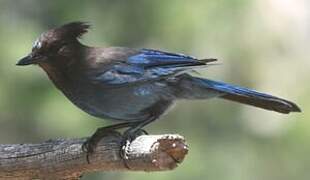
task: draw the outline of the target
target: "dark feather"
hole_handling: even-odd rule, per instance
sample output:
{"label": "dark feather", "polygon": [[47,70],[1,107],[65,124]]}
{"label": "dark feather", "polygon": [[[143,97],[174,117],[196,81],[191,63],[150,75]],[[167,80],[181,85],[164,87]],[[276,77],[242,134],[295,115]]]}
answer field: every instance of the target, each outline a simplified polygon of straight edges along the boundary
{"label": "dark feather", "polygon": [[65,39],[72,38],[80,38],[83,34],[87,33],[89,28],[90,28],[90,24],[86,22],[82,22],[78,21],[76,22],[72,22],[64,25],[55,29],[55,32],[63,38]]}
{"label": "dark feather", "polygon": [[195,78],[195,81],[200,82],[198,83],[203,84],[208,88],[217,91],[224,94],[221,96],[221,98],[254,106],[269,110],[275,111],[277,112],[286,114],[292,112],[301,112],[301,109],[294,103],[281,98],[280,98],[270,95],[245,88],[230,84],[217,81],[214,81],[206,79]]}

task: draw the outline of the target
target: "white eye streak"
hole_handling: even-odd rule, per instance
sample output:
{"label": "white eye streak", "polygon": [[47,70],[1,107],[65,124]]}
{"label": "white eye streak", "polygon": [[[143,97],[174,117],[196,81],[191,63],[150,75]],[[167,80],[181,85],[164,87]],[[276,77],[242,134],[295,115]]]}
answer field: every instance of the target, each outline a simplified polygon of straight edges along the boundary
{"label": "white eye streak", "polygon": [[33,48],[40,49],[42,46],[42,44],[38,38],[34,43],[32,47]]}

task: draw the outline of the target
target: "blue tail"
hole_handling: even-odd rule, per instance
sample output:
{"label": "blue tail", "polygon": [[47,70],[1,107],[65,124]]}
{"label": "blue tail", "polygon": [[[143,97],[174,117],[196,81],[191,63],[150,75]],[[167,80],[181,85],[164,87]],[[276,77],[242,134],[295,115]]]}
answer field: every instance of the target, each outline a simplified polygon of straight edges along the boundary
{"label": "blue tail", "polygon": [[194,77],[191,78],[197,88],[197,84],[201,88],[208,90],[208,92],[213,91],[220,94],[219,97],[225,99],[237,102],[254,106],[265,109],[287,114],[291,112],[300,112],[301,110],[296,104],[287,100],[270,95],[262,93],[256,91],[241,87],[221,82],[220,82]]}

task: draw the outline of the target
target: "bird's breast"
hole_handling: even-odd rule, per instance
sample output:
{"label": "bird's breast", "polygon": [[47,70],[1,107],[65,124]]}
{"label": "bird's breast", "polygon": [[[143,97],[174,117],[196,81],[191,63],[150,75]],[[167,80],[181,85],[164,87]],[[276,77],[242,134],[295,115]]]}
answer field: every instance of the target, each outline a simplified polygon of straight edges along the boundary
{"label": "bird's breast", "polygon": [[74,104],[81,109],[91,115],[101,118],[107,118],[126,121],[137,120],[144,120],[150,117],[153,105],[158,105],[158,102],[165,101],[172,101],[173,99],[168,87],[162,83],[148,83],[136,85],[132,85],[113,88],[107,88],[99,84],[93,84],[85,75],[76,73],[67,73],[56,70],[48,66],[41,66],[46,72],[57,88],[62,91],[65,96]]}
{"label": "bird's breast", "polygon": [[86,112],[94,116],[102,118],[106,118],[129,121],[130,120],[143,120],[149,118],[151,112],[147,111],[149,109],[155,104],[164,99],[169,101],[170,99],[172,102],[172,98],[163,96],[163,93],[159,93],[158,90],[151,85],[138,86],[126,87],[114,88],[110,88],[106,89],[101,87],[95,86],[86,86],[81,85],[76,89],[66,95],[74,104]]}

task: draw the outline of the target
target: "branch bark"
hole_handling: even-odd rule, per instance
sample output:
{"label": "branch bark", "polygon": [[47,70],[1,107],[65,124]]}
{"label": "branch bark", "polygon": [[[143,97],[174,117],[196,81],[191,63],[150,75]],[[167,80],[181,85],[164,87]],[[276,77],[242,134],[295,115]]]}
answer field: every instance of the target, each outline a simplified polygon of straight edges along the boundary
{"label": "branch bark", "polygon": [[174,169],[184,158],[188,151],[184,138],[178,135],[144,135],[137,138],[126,147],[128,160],[120,157],[120,152],[122,137],[119,133],[113,132],[102,139],[96,148],[94,153],[89,156],[90,163],[87,162],[86,153],[82,151],[81,146],[88,138],[76,139],[63,139],[49,140],[40,144],[22,144],[0,145],[0,179],[75,179],[79,179],[83,174],[98,171],[158,171]]}

